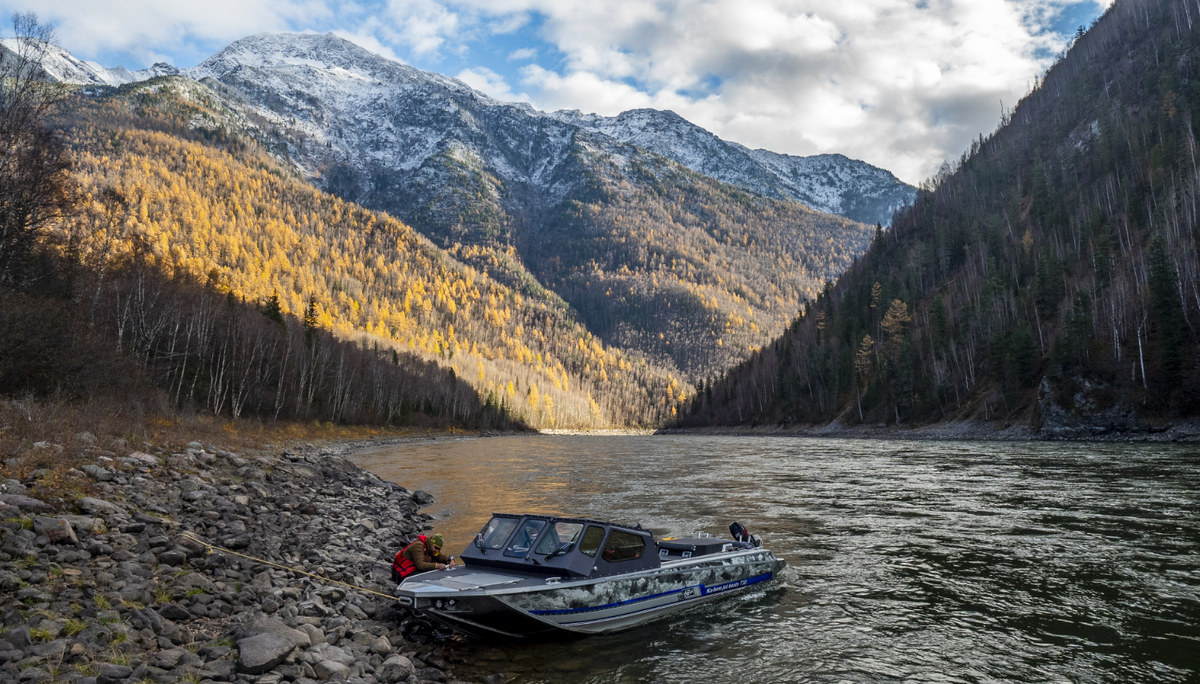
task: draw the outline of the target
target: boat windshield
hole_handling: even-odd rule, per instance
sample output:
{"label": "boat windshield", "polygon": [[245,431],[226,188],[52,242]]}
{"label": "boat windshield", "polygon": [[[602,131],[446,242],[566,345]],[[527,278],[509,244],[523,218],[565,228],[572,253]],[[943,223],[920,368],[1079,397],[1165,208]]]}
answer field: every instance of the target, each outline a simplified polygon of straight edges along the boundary
{"label": "boat windshield", "polygon": [[487,525],[480,534],[480,544],[482,549],[500,549],[520,520],[516,518],[494,517]]}
{"label": "boat windshield", "polygon": [[573,543],[579,536],[583,529],[583,524],[578,523],[558,522],[549,526],[535,550],[536,554],[544,555],[552,553],[565,543]]}
{"label": "boat windshield", "polygon": [[515,557],[524,557],[537,541],[542,529],[546,524],[545,520],[527,519],[521,525],[508,547],[504,552],[504,556]]}
{"label": "boat windshield", "polygon": [[579,546],[580,553],[594,558],[598,552],[605,535],[605,528],[594,526],[589,526]]}

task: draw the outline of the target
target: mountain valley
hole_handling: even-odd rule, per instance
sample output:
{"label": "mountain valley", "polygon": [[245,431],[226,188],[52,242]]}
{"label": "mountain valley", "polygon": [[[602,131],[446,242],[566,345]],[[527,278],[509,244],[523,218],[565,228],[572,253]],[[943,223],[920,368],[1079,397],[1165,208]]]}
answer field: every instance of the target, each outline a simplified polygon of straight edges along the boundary
{"label": "mountain valley", "polygon": [[[139,72],[101,68],[54,47],[41,64],[45,77],[82,86],[99,107],[126,111],[118,116],[93,116],[88,140],[114,139],[165,116],[171,136],[200,137],[238,155],[259,149],[283,165],[277,171],[405,221],[434,242],[429,248],[527,302],[536,302],[566,327],[580,326],[614,354],[631,353],[630,360],[560,365],[558,375],[542,377],[541,387],[564,385],[563,373],[603,375],[605,365],[632,369],[640,362],[667,387],[714,377],[781,332],[802,304],[853,262],[875,230],[849,218],[810,209],[807,205],[884,222],[911,198],[913,190],[882,170],[835,156],[795,158],[727,143],[671,113],[643,109],[608,118],[571,112],[539,113],[527,105],[499,103],[457,81],[378,57],[334,35],[260,34],[237,42],[195,67],[181,71],[163,63]],[[314,296],[339,335],[378,335],[378,343],[445,357],[452,348],[494,348],[471,327],[435,319],[391,323],[387,311],[410,310],[412,295],[369,285],[380,274],[368,253],[350,257],[367,265],[343,276],[311,279],[266,268],[280,257],[252,235],[265,228],[254,221],[231,224],[225,240],[252,239],[261,255],[249,261],[234,257],[246,248],[202,247],[175,205],[142,201],[141,213],[128,219],[142,239],[154,240],[168,270],[184,267],[197,275],[219,273],[218,281],[256,302],[277,292],[283,311],[299,315]],[[97,193],[110,186],[127,193],[141,181],[97,167],[86,174],[85,186]],[[610,409],[588,410],[588,402],[618,406],[600,387],[557,405],[580,404],[570,413],[590,423]],[[484,396],[510,385],[510,373],[468,372]],[[572,354],[562,349],[542,358],[523,342],[516,364],[564,363]],[[74,136],[86,159],[119,159]],[[437,300],[458,299],[449,309],[471,308],[460,292]],[[341,256],[321,249],[313,265]],[[538,326],[516,326],[525,335]]]}

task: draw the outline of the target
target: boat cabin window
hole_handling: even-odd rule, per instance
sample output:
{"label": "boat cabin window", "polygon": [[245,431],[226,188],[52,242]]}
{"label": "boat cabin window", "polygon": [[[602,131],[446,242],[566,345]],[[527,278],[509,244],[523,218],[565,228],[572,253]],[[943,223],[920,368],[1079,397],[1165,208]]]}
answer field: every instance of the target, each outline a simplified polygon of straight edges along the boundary
{"label": "boat cabin window", "polygon": [[604,528],[596,526],[589,526],[581,541],[579,548],[580,552],[585,555],[594,558],[599,550],[604,538],[605,532]]}
{"label": "boat cabin window", "polygon": [[542,529],[546,524],[545,520],[528,519],[523,522],[504,553],[505,556],[514,557],[524,557],[537,541]]}
{"label": "boat cabin window", "polygon": [[549,526],[542,536],[541,540],[535,549],[535,553],[542,555],[553,553],[564,543],[572,543],[576,541],[583,529],[583,524],[578,523],[558,522]]}
{"label": "boat cabin window", "polygon": [[500,549],[518,524],[519,519],[515,518],[494,517],[487,525],[480,534],[480,544],[482,549]]}
{"label": "boat cabin window", "polygon": [[607,561],[612,562],[637,559],[641,557],[645,548],[645,540],[642,536],[616,530],[612,530],[601,557]]}

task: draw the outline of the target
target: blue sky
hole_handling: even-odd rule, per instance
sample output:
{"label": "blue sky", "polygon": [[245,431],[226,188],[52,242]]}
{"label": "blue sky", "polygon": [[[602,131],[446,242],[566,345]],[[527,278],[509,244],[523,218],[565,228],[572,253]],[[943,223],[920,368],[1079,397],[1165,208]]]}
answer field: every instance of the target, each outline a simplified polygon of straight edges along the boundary
{"label": "blue sky", "polygon": [[455,76],[498,99],[526,101],[543,110],[568,108],[611,115],[636,107],[668,108],[728,140],[790,154],[842,153],[888,169],[913,185],[934,173],[943,160],[958,157],[974,137],[995,129],[1002,104],[1012,107],[1081,25],[1088,26],[1112,0],[543,0],[207,0],[202,4],[155,0],[9,0],[0,0],[4,11],[34,11],[57,26],[59,43],[80,58],[136,70],[162,60],[183,67],[194,65],[236,39],[258,32],[293,31],[335,32],[374,51],[427,70]]}

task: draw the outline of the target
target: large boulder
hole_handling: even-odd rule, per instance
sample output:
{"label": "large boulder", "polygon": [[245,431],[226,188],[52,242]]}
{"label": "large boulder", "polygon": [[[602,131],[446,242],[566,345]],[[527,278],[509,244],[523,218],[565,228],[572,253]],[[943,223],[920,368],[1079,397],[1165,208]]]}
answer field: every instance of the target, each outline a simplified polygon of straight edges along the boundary
{"label": "large boulder", "polygon": [[40,668],[36,667],[29,667],[21,671],[16,680],[22,684],[40,684],[43,682],[52,682],[54,678],[51,674]]}
{"label": "large boulder", "polygon": [[151,664],[155,667],[162,669],[174,669],[179,663],[189,652],[184,649],[178,647],[173,649],[161,650],[156,654],[152,658]]}
{"label": "large boulder", "polygon": [[407,657],[397,654],[386,659],[378,671],[378,675],[379,680],[388,684],[393,684],[406,681],[411,676],[415,675],[415,668],[413,664]]}
{"label": "large boulder", "polygon": [[159,465],[160,461],[157,457],[143,452],[138,452],[136,451],[129,454],[128,458],[135,460],[147,466],[154,466]]}
{"label": "large boulder", "polygon": [[292,464],[283,469],[297,477],[317,482],[322,482],[325,478],[323,474],[319,469],[309,465],[303,464]]}
{"label": "large boulder", "polygon": [[327,642],[327,639],[323,631],[315,625],[309,624],[299,624],[299,629],[303,631],[309,636],[311,644],[314,646]]}
{"label": "large boulder", "polygon": [[[30,655],[51,660],[61,661],[65,656],[68,651],[69,646],[69,642],[64,639],[57,639],[53,641],[35,644],[29,649]],[[44,621],[39,629],[43,628],[46,624]]]}
{"label": "large boulder", "polygon": [[61,515],[60,518],[69,522],[76,532],[86,532],[95,535],[107,534],[108,530],[106,525],[102,519],[86,515]]}
{"label": "large boulder", "polygon": [[290,639],[276,634],[262,633],[239,640],[237,644],[239,651],[238,667],[239,671],[248,674],[261,674],[266,673],[280,664],[295,650],[296,646]]}
{"label": "large boulder", "polygon": [[182,566],[186,562],[188,557],[186,553],[181,550],[174,549],[160,553],[157,557],[158,562],[161,564],[174,567]]}
{"label": "large boulder", "polygon": [[58,518],[36,516],[33,521],[35,533],[45,536],[50,543],[65,543],[78,544],[78,539],[71,525],[68,521]]}
{"label": "large boulder", "polygon": [[118,505],[104,500],[91,497],[84,497],[79,500],[76,505],[82,510],[88,513],[97,514],[109,514],[122,513],[123,509]]}
{"label": "large boulder", "polygon": [[9,630],[5,635],[5,641],[15,649],[23,651],[28,650],[32,644],[32,639],[30,630],[27,625],[22,625]]}
{"label": "large boulder", "polygon": [[242,627],[241,631],[244,635],[271,634],[283,637],[289,640],[293,645],[302,649],[307,649],[313,644],[307,632],[291,628],[280,619],[258,614]]}
{"label": "large boulder", "polygon": [[[186,533],[181,533],[174,538],[174,543],[178,549],[185,552],[189,558],[199,557],[205,555],[208,549],[207,540],[191,531],[186,531]],[[205,589],[206,593],[214,593]]]}
{"label": "large boulder", "polygon": [[198,589],[207,594],[214,595],[219,592],[214,582],[202,574],[193,572],[182,576],[175,580],[173,587],[185,593],[192,589]]}
{"label": "large boulder", "polygon": [[97,680],[98,684],[123,684],[132,675],[133,669],[128,666],[104,663],[99,666],[99,668]]}
{"label": "large boulder", "polygon": [[346,678],[349,672],[349,666],[330,660],[324,660],[313,665],[313,669],[320,680],[341,680]]}
{"label": "large boulder", "polygon": [[246,549],[250,544],[252,540],[249,534],[239,534],[224,539],[221,544],[226,548],[234,550]]}
{"label": "large boulder", "polygon": [[113,472],[101,466],[94,464],[86,464],[81,467],[81,470],[94,480],[103,482],[113,480],[115,476]]}
{"label": "large boulder", "polygon": [[355,658],[353,654],[343,649],[328,643],[323,643],[317,645],[310,649],[305,653],[305,659],[315,663],[325,660],[336,662],[349,666],[355,662]]}
{"label": "large boulder", "polygon": [[2,648],[0,651],[0,663],[4,663],[12,661],[19,661],[24,658],[24,654],[22,651],[10,648]]}
{"label": "large boulder", "polygon": [[50,513],[54,511],[53,507],[42,501],[20,494],[0,494],[0,503],[21,509],[22,511],[36,513]]}
{"label": "large boulder", "polygon": [[388,655],[392,649],[391,643],[386,636],[380,636],[375,640],[373,641],[370,647],[371,654],[372,653],[383,656]]}
{"label": "large boulder", "polygon": [[159,608],[159,614],[163,617],[174,622],[187,621],[194,619],[195,616],[185,609],[178,605],[173,603],[167,603]]}

